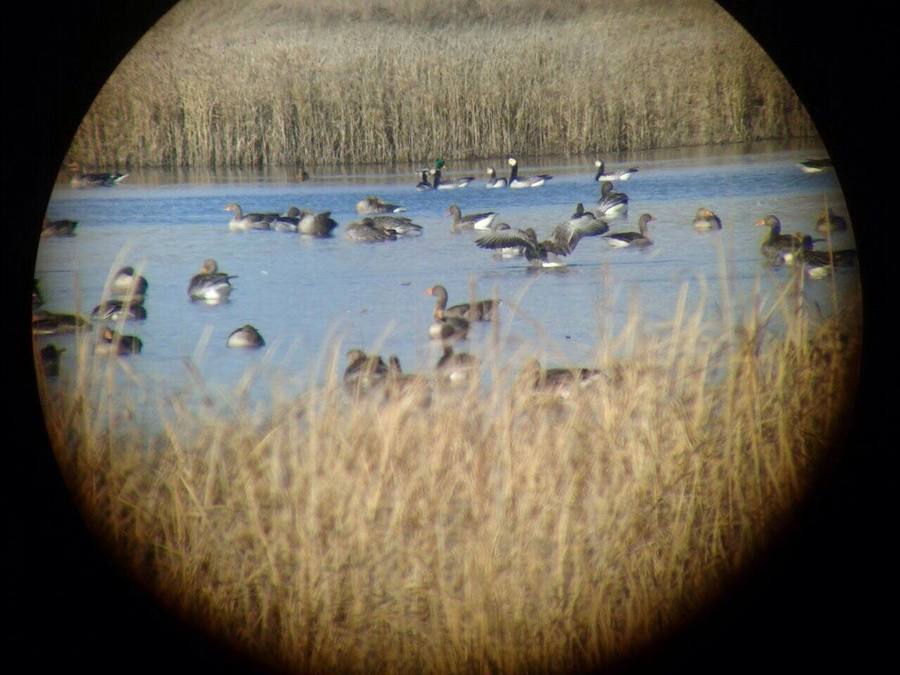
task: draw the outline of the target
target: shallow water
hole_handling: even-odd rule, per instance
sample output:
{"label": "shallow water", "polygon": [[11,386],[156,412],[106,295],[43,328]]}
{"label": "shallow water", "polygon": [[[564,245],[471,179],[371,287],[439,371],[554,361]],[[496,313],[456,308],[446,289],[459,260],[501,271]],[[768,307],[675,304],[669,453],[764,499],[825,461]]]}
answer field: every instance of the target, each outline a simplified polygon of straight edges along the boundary
{"label": "shallow water", "polygon": [[[329,348],[339,344],[340,354],[353,347],[398,355],[406,370],[430,371],[440,351],[427,337],[434,301],[424,291],[437,282],[447,287],[451,304],[466,301],[473,282],[479,297],[502,297],[501,334],[509,351],[524,345],[537,350],[549,366],[588,362],[596,348],[599,307],[615,330],[623,324],[632,301],[649,323],[671,321],[682,283],[689,283],[689,310],[700,301],[700,277],[708,283],[706,301],[711,319],[720,306],[720,257],[724,255],[732,298],[750,297],[757,283],[763,296],[772,300],[792,272],[766,267],[758,246],[767,231],[752,224],[765,214],[777,214],[787,232],[815,233],[815,219],[826,203],[844,216],[848,215],[835,173],[804,174],[795,162],[824,154],[820,149],[768,145],[664,151],[605,159],[609,168],[640,167],[640,172],[616,187],[630,195],[629,217],[612,222],[611,231],[633,230],[642,211],[654,215],[649,231],[655,245],[645,250],[612,249],[599,237],[582,239],[562,270],[531,270],[523,259],[501,262],[473,244],[476,232],[450,233],[447,206],[456,202],[464,213],[490,210],[514,227],[535,227],[540,237],[571,215],[578,201],[591,208],[599,196],[591,158],[520,160],[520,173],[547,172],[555,177],[540,189],[486,190],[484,171],[491,163],[447,162],[446,176],[476,175],[479,179],[466,189],[417,193],[415,166],[320,170],[308,182],[292,183],[288,174],[135,172],[115,188],[78,190],[58,184],[48,206],[48,217],[78,219],[77,237],[43,239],[37,251],[35,277],[40,280],[46,310],[88,313],[99,302],[110,270],[130,263],[149,280],[146,321],[125,323],[124,332],[143,339],[144,352],[127,360],[136,373],[178,387],[186,381],[185,358],[192,358],[206,382],[227,391],[252,365],[267,364],[257,385],[262,392],[271,377],[287,378],[300,390]],[[332,239],[312,239],[280,232],[230,232],[224,204],[234,201],[249,211],[285,211],[289,206],[330,211],[340,225]],[[370,193],[406,207],[406,214],[425,228],[424,236],[377,244],[357,243],[344,238],[343,227],[357,218],[355,203]],[[215,307],[188,301],[187,282],[208,256],[217,259],[221,270],[237,276],[230,302]],[[249,352],[225,348],[226,335],[247,322],[259,328],[268,346]],[[696,233],[690,225],[699,205],[714,209],[725,224],[721,232]],[[830,282],[807,282],[807,297],[828,312],[832,302]],[[37,341],[64,346],[62,372],[74,372],[73,336],[47,336]],[[476,324],[459,350],[479,352],[490,333],[489,324]],[[859,280],[854,269],[836,274],[839,298]],[[853,247],[851,232],[833,235],[834,248]],[[493,164],[503,176],[507,169],[499,159]]]}

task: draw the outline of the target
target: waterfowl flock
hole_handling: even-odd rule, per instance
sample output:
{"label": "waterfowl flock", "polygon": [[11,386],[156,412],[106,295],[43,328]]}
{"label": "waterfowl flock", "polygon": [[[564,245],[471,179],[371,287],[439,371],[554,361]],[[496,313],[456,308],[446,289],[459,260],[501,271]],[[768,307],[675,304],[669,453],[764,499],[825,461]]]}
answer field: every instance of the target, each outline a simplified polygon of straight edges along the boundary
{"label": "waterfowl flock", "polygon": [[[583,238],[598,237],[610,247],[646,249],[655,245],[648,228],[654,216],[644,211],[638,219],[636,231],[621,225],[628,217],[629,196],[613,186],[613,181],[628,181],[640,172],[637,167],[611,172],[598,158],[592,182],[599,184],[599,195],[590,209],[581,200],[541,237],[534,227],[515,227],[497,220],[497,209],[466,213],[455,203],[446,208],[451,233],[476,232],[474,247],[491,251],[498,260],[524,259],[530,268],[563,267]],[[477,357],[455,349],[466,343],[476,323],[496,321],[503,305],[501,298],[477,299],[450,305],[447,287],[435,283],[423,291],[435,301],[427,337],[443,350],[432,375],[404,373],[395,354],[385,362],[381,356],[353,349],[348,352],[343,385],[356,396],[378,389],[391,399],[412,390],[429,391],[434,384],[455,385],[476,382],[479,365]],[[235,232],[270,231],[326,239],[340,232],[347,241],[381,243],[426,234],[425,227],[404,214],[407,208],[370,194],[354,204],[358,219],[341,226],[329,211],[313,211],[290,206],[285,210],[245,212],[237,201],[223,207],[231,216],[226,229]],[[32,327],[34,335],[55,335],[98,326],[94,351],[121,356],[141,353],[144,345],[139,337],[118,332],[125,323],[144,321],[147,317],[145,301],[150,283],[132,266],[125,266],[110,276],[102,297],[88,319],[72,313],[45,310],[37,279],[33,291]],[[774,266],[799,264],[813,280],[828,276],[834,268],[856,265],[856,250],[816,250],[816,244],[827,240],[800,231],[783,233],[779,216],[767,214],[754,223],[769,230],[759,248],[764,259]],[[544,368],[536,360],[525,363],[521,374],[529,387],[564,394],[601,378],[599,370],[584,367]],[[187,280],[188,300],[213,305],[229,302],[238,275],[221,272],[215,258],[206,258]],[[493,167],[488,167],[486,189],[541,187],[554,177],[548,174],[520,175],[517,158],[508,157],[509,177],[499,176]],[[471,176],[444,178],[445,161],[438,159],[433,169],[420,169],[416,191],[465,189],[476,180]],[[257,327],[248,323],[229,332],[225,344],[230,349],[260,349],[267,344]],[[724,221],[706,205],[684,219],[696,232],[722,231]],[[818,233],[828,235],[849,229],[846,217],[827,207],[812,225]],[[78,221],[44,219],[40,236],[74,236]],[[60,349],[50,344],[38,352],[47,374],[57,374]],[[128,174],[77,174],[83,184],[113,186]],[[830,166],[828,159],[803,162],[804,171],[819,171]]]}

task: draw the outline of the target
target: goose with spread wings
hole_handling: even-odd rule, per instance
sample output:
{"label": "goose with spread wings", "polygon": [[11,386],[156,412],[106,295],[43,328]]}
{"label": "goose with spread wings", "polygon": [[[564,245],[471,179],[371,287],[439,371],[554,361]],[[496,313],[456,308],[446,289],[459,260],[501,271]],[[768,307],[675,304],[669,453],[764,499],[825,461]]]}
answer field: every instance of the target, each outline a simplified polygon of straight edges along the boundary
{"label": "goose with spread wings", "polygon": [[475,244],[481,248],[500,249],[518,246],[522,248],[525,257],[531,264],[546,267],[557,267],[565,264],[558,257],[571,254],[582,237],[605,233],[606,223],[600,220],[582,225],[579,221],[570,220],[556,226],[548,239],[539,242],[534,228],[497,230],[476,239]]}

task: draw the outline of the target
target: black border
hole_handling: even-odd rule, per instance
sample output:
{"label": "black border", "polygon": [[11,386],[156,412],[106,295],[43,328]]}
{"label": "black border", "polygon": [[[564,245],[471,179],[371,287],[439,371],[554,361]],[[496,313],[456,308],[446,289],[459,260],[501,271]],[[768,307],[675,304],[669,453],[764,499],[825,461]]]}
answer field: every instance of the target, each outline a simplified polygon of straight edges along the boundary
{"label": "black border", "polygon": [[[854,223],[862,264],[866,343],[858,408],[848,439],[807,508],[797,516],[773,552],[716,607],[675,638],[630,664],[627,672],[757,672],[768,669],[830,672],[874,670],[887,653],[888,622],[881,619],[881,604],[891,614],[888,592],[897,588],[888,565],[895,524],[889,521],[894,446],[887,443],[887,414],[896,396],[887,377],[899,360],[887,352],[893,308],[887,255],[897,223],[888,211],[896,152],[892,90],[897,81],[895,31],[887,9],[807,2],[723,0],[719,3],[740,21],[778,63],[810,111],[836,165]],[[79,121],[102,83],[136,39],[174,3],[170,0],[83,0],[54,7],[34,2],[6,19],[3,44],[3,132],[4,286],[14,313],[4,328],[5,365],[14,370],[6,396],[5,516],[7,527],[5,606],[14,627],[3,632],[11,647],[5,657],[36,671],[41,667],[89,668],[94,673],[181,671],[240,673],[258,670],[166,614],[110,564],[85,529],[59,476],[42,422],[30,358],[30,336],[25,318],[40,221],[59,162]]]}

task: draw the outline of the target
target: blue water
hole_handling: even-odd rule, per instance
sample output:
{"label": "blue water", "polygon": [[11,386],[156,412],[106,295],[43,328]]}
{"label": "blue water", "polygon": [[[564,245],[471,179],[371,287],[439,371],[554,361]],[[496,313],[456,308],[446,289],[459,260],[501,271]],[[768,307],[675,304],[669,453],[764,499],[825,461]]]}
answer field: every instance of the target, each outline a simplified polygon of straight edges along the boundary
{"label": "blue water", "polygon": [[[447,164],[445,176],[477,175],[478,180],[464,190],[416,192],[417,167],[316,170],[309,182],[291,183],[286,175],[235,172],[194,178],[160,172],[134,173],[114,188],[76,190],[59,183],[48,205],[48,217],[78,219],[77,237],[42,239],[34,268],[49,310],[88,314],[100,300],[110,270],[130,263],[149,280],[146,321],[125,323],[124,332],[143,339],[144,352],[127,360],[137,375],[179,388],[187,381],[186,358],[192,360],[207,383],[222,390],[233,388],[250,366],[261,366],[260,388],[271,378],[288,380],[297,391],[321,375],[316,367],[331,348],[360,348],[398,355],[406,370],[430,371],[441,350],[427,338],[434,302],[424,291],[437,282],[448,288],[451,304],[466,301],[473,282],[479,297],[502,297],[501,334],[509,352],[524,347],[536,351],[548,365],[585,363],[597,349],[599,309],[615,329],[622,326],[633,301],[649,325],[671,320],[682,283],[689,283],[689,310],[700,301],[700,277],[708,283],[707,303],[710,319],[717,315],[720,297],[719,257],[724,254],[733,298],[748,297],[757,285],[765,298],[773,299],[792,272],[766,267],[758,247],[767,231],[752,224],[770,212],[780,217],[785,231],[816,234],[813,223],[825,204],[848,216],[835,173],[803,174],[795,162],[822,154],[821,150],[768,147],[695,148],[605,159],[609,168],[640,167],[640,172],[616,187],[630,195],[629,216],[612,224],[612,231],[633,230],[642,211],[654,215],[649,232],[655,243],[647,250],[612,249],[599,237],[582,239],[562,270],[530,270],[524,260],[499,261],[473,244],[476,232],[451,233],[447,206],[456,202],[464,213],[490,210],[514,227],[533,227],[543,236],[572,213],[578,201],[590,209],[599,196],[591,158],[520,160],[520,173],[542,172],[555,175],[544,187],[524,190],[486,190],[486,166],[507,174],[503,161]],[[334,239],[312,239],[279,232],[230,232],[224,205],[237,201],[245,211],[285,211],[289,206],[330,211],[339,224]],[[425,228],[424,236],[377,244],[358,243],[344,238],[344,226],[357,218],[355,203],[371,193],[406,207],[406,213]],[[215,307],[188,301],[187,282],[209,256],[217,260],[221,270],[237,276],[230,302]],[[226,335],[246,322],[256,326],[268,344],[258,352],[225,348]],[[721,232],[697,233],[690,225],[700,205],[716,210],[725,225]],[[64,347],[62,387],[74,371],[73,336],[38,337],[39,346],[50,342]],[[480,353],[491,330],[488,324],[476,324],[459,350]],[[827,311],[831,304],[831,283],[809,281],[804,292]],[[859,279],[854,269],[836,274],[841,298]],[[835,248],[853,247],[851,232],[833,235]]]}

